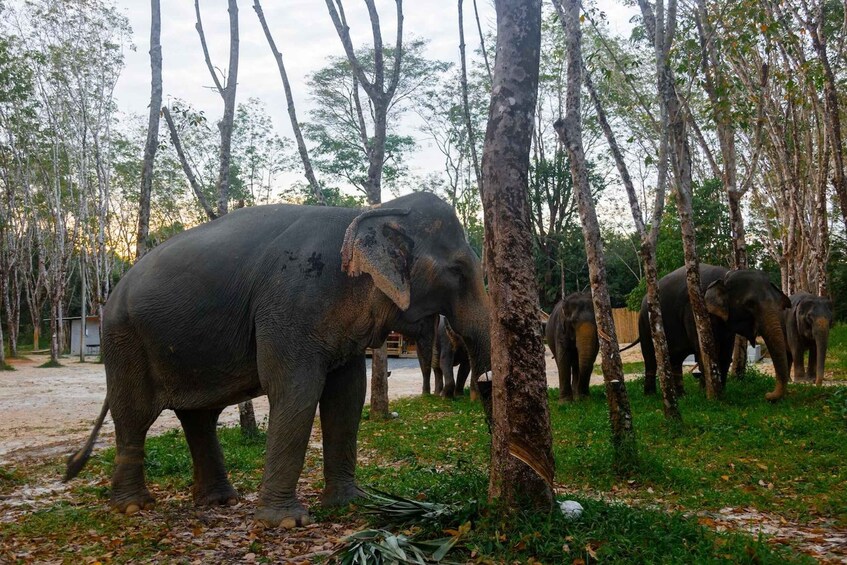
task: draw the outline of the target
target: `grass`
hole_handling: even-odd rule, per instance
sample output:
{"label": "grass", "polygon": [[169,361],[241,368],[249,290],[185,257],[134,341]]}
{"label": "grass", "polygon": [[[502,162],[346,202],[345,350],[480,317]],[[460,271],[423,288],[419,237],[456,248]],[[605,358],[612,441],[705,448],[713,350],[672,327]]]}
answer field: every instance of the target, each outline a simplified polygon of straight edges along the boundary
{"label": "grass", "polygon": [[[635,362],[624,362],[622,365],[624,375],[635,374],[644,374],[644,361],[637,361]],[[595,374],[602,375],[602,368],[599,363],[594,365],[593,372]]]}
{"label": "grass", "polygon": [[52,359],[38,366],[38,368],[58,368],[63,366],[62,364],[57,361],[53,361]]}
{"label": "grass", "polygon": [[847,381],[847,323],[838,323],[830,331],[825,370],[827,373],[827,377],[837,381]]}
{"label": "grass", "polygon": [[[691,378],[686,379],[687,395],[679,401],[685,424],[671,427],[663,419],[659,398],[643,396],[638,380],[628,386],[639,447],[639,465],[623,478],[613,473],[606,404],[601,387],[593,387],[587,401],[557,407],[555,390],[550,391],[557,485],[586,508],[582,519],[568,523],[560,514],[524,515],[485,504],[489,435],[481,407],[465,398],[454,401],[431,397],[402,399],[391,404],[401,417],[387,421],[361,421],[358,477],[362,484],[409,498],[442,502],[481,501],[478,510],[467,518],[473,525],[461,540],[465,559],[486,559],[496,562],[558,562],[575,560],[628,563],[655,562],[738,562],[761,563],[801,561],[803,557],[742,533],[717,533],[684,511],[718,510],[725,507],[752,507],[800,524],[820,517],[842,527],[847,525],[847,421],[847,388],[791,385],[786,400],[773,405],[763,400],[774,381],[751,370],[743,381],[731,380],[721,401],[708,402]],[[142,559],[163,550],[154,541],[179,528],[190,505],[191,462],[182,432],[175,431],[147,440],[146,474],[154,494],[165,501],[143,524],[107,512],[108,480],[114,464],[114,449],[96,454],[66,499],[26,515],[0,529],[0,547],[14,539],[51,540],[58,553],[67,540],[77,540],[62,559],[109,554],[118,561]],[[240,492],[256,492],[262,475],[265,435],[245,439],[236,427],[219,430],[232,482]],[[349,510],[326,510],[309,500],[317,519],[348,524],[361,515]],[[17,471],[0,473],[0,493],[7,492],[31,479]],[[321,488],[320,463],[310,455],[305,475],[314,487]],[[421,537],[441,538],[446,524],[419,530]],[[602,494],[629,504],[598,501]],[[119,551],[110,545],[117,536],[122,539]]]}

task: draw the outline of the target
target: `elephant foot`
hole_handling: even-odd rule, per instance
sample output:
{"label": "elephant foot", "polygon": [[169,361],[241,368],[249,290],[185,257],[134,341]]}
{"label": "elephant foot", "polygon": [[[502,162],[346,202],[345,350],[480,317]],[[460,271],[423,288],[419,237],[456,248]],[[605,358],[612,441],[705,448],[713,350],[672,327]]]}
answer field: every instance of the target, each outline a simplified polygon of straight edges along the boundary
{"label": "elephant foot", "polygon": [[473,387],[470,392],[470,400],[473,402],[479,400],[479,393]]}
{"label": "elephant foot", "polygon": [[199,485],[192,485],[191,490],[195,506],[233,506],[237,504],[239,500],[239,496],[233,487],[227,481],[225,484],[216,486],[212,488],[204,488]]}
{"label": "elephant foot", "polygon": [[572,402],[573,400],[571,396],[563,396],[558,398],[558,403],[560,406],[568,404]]}
{"label": "elephant foot", "polygon": [[155,500],[145,488],[143,491],[130,495],[113,495],[110,504],[111,508],[116,512],[130,516],[135,514],[142,510],[150,510],[154,508],[155,504]]}
{"label": "elephant foot", "polygon": [[290,529],[307,526],[312,523],[312,519],[307,510],[298,501],[290,506],[282,508],[275,508],[267,506],[259,506],[256,511],[254,517],[256,521],[268,528],[274,528],[279,527],[283,529]]}
{"label": "elephant foot", "polygon": [[765,398],[771,402],[775,402],[779,400],[783,397],[785,393],[784,386],[780,383],[778,383],[774,391],[766,393]]}
{"label": "elephant foot", "polygon": [[329,485],[325,487],[321,501],[322,505],[328,507],[344,506],[358,498],[367,497],[366,493],[353,483],[346,483],[342,485]]}

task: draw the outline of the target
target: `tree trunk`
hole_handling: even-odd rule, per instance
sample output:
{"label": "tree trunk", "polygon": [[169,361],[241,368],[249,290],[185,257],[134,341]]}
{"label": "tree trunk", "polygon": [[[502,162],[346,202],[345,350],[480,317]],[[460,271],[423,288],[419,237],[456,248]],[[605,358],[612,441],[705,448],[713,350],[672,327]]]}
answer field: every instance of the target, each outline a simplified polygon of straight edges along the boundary
{"label": "tree trunk", "polygon": [[669,60],[669,54],[676,25],[676,0],[670,0],[666,14],[662,12],[655,14],[647,0],[638,0],[646,27],[654,42],[658,89],[661,104],[667,115],[670,141],[672,145],[671,162],[674,173],[674,182],[682,235],[688,292],[698,336],[700,359],[708,399],[716,398],[720,392],[720,383],[714,339],[700,284],[699,263],[696,252],[691,195],[691,159],[686,132],[686,118],[679,101]]}
{"label": "tree trunk", "polygon": [[[622,152],[607,119],[606,114],[592,82],[590,74],[585,71],[585,83],[595,107],[598,119],[607,141],[627,193],[634,222],[641,241],[639,252],[644,268],[647,290],[648,313],[652,339],[656,356],[658,374],[663,396],[663,409],[665,417],[670,420],[681,421],[681,415],[678,408],[676,387],[670,365],[670,358],[660,305],[656,256],[656,233],[647,233],[636,191]],[[658,225],[664,207],[667,152],[667,137],[662,133],[659,174],[662,179],[659,184],[660,189],[656,191],[652,225]],[[563,24],[565,20],[559,0],[553,0]]]}
{"label": "tree trunk", "polygon": [[147,136],[144,153],[139,208],[138,231],[136,245],[136,260],[145,254],[149,248],[149,228],[153,169],[158,143],[159,120],[162,104],[162,65],[160,0],[151,0],[151,31],[150,35],[151,91]]}
{"label": "tree trunk", "polygon": [[[476,138],[472,123],[469,104],[466,61],[465,52],[465,44],[463,22],[463,0],[458,0],[458,19],[460,46],[459,44],[461,68],[461,82],[463,109],[468,137],[468,143],[473,167],[477,182],[478,190],[481,198],[483,187],[481,171],[479,165],[476,147]],[[476,10],[475,2],[474,6]]]}
{"label": "tree trunk", "polygon": [[387,356],[387,347],[385,342],[380,347],[372,349],[371,366],[371,388],[370,411],[370,419],[385,419],[389,416]]}
{"label": "tree trunk", "polygon": [[84,364],[85,361],[85,348],[86,322],[86,299],[88,291],[86,282],[86,275],[85,252],[83,251],[79,261],[80,265],[81,289],[80,288],[81,309],[80,340],[79,361]]}
{"label": "tree trunk", "polygon": [[492,405],[492,435],[489,497],[512,507],[520,505],[548,511],[552,505],[554,465],[549,415],[543,341],[537,319],[538,299],[534,272],[527,191],[529,158],[538,85],[541,15],[541,0],[496,0],[498,47],[482,165],[484,185],[485,242],[490,294],[493,306],[491,311]]}
{"label": "tree trunk", "polygon": [[554,127],[569,154],[572,180],[582,225],[588,262],[591,291],[595,313],[610,420],[613,446],[615,450],[615,465],[622,469],[631,468],[637,457],[632,417],[624,379],[622,365],[606,279],[606,267],[598,221],[588,181],[588,171],[582,142],[581,95],[583,68],[581,45],[582,34],[579,20],[580,0],[567,0],[562,3],[567,59],[566,117],[555,122]]}
{"label": "tree trunk", "polygon": [[251,399],[238,404],[240,424],[242,435],[251,436],[258,434],[258,428],[255,416],[254,408]]}

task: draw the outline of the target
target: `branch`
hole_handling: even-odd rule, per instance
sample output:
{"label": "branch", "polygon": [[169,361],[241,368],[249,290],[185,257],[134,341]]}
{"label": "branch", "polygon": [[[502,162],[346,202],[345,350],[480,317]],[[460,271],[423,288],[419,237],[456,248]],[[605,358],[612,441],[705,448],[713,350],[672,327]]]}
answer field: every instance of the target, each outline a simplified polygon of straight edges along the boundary
{"label": "branch", "polygon": [[361,65],[356,57],[349,33],[349,27],[344,16],[343,7],[341,0],[337,0],[338,4],[338,9],[336,9],[335,0],[325,0],[329,14],[344,48],[353,71],[357,77],[363,88],[370,97],[376,94],[375,86],[367,78]]}
{"label": "branch", "polygon": [[202,24],[199,4],[199,0],[195,0],[195,10],[197,20],[195,26],[199,36],[206,64],[211,75],[218,93],[223,97],[224,95],[223,88],[211,61]]}
{"label": "branch", "polygon": [[211,207],[198,182],[188,162],[180,141],[179,137],[168,107],[163,105],[162,112],[170,132],[170,137],[176,151],[184,172],[195,195],[208,217],[213,221],[217,216]]}
{"label": "branch", "polygon": [[390,83],[385,92],[388,99],[394,98],[393,97],[399,82],[402,56],[402,39],[403,23],[402,0],[395,0],[397,8],[397,31],[394,55],[394,66],[392,70],[392,75]]}
{"label": "branch", "polygon": [[315,175],[308,152],[297,117],[291,88],[284,65],[282,54],[278,49],[270,32],[259,0],[254,0],[254,9],[257,15],[273,55],[276,61],[286,97],[288,113],[297,144],[299,153],[305,170],[305,175],[315,197],[320,204],[326,205],[325,199]]}

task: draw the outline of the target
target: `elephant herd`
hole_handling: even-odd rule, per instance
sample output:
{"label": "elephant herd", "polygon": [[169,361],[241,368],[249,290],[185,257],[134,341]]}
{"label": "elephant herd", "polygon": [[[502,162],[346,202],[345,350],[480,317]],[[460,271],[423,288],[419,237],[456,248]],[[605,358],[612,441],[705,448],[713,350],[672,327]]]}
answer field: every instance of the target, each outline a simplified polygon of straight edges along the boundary
{"label": "elephant herd", "polygon": [[[104,309],[102,347],[108,393],[87,443],[67,460],[66,480],[76,476],[88,460],[100,429],[109,411],[114,421],[116,446],[110,505],[118,512],[133,514],[154,504],[144,478],[145,438],[149,428],[164,409],[173,410],[181,422],[193,462],[192,496],[197,505],[234,504],[239,498],[228,479],[215,428],[223,407],[266,394],[270,405],[265,466],[255,517],[267,526],[296,527],[308,524],[311,518],[295,493],[318,407],[323,441],[324,505],[342,505],[361,495],[355,481],[357,435],[366,392],[365,349],[382,343],[390,331],[421,337],[422,370],[434,369],[436,393],[460,394],[469,373],[472,382],[490,370],[489,304],[479,259],[470,247],[452,207],[430,193],[414,193],[369,209],[275,205],[243,208],[172,237],[143,256],[115,287]],[[811,348],[820,382],[832,309],[828,302],[803,294],[788,299],[760,273],[702,266],[703,281],[723,361],[729,359],[732,338],[737,333],[752,339],[762,334],[777,366],[777,388],[770,398],[782,396],[792,357],[797,378],[803,373],[803,352]],[[572,294],[555,308],[546,331],[559,368],[562,396],[585,396],[598,343],[590,297]],[[675,372],[696,346],[681,270],[662,279],[662,302]],[[647,375],[644,386],[655,388],[655,359],[650,338],[641,339]],[[641,336],[649,326],[642,308]]]}
{"label": "elephant herd", "polygon": [[[736,334],[745,337],[753,344],[759,335],[764,339],[773,362],[776,375],[776,389],[765,396],[774,402],[784,396],[792,362],[794,369],[794,381],[812,380],[818,385],[822,384],[829,330],[833,323],[833,306],[831,300],[806,293],[798,293],[789,298],[771,282],[764,272],[752,269],[731,271],[723,267],[700,264],[701,284],[716,344],[721,383],[725,384],[732,357]],[[558,367],[560,401],[575,400],[587,394],[588,384],[598,350],[597,328],[590,293],[574,293],[565,297],[555,306],[546,329],[547,341]],[[659,280],[660,304],[670,356],[669,362],[678,393],[682,386],[682,363],[692,353],[699,363],[699,344],[687,288],[685,267],[681,267]],[[640,343],[645,366],[644,392],[648,394],[656,393],[657,360],[651,334],[646,298],[642,302],[638,321],[639,337],[635,343]],[[809,351],[808,368],[804,371],[804,354]]]}

